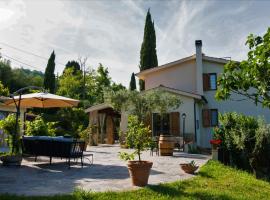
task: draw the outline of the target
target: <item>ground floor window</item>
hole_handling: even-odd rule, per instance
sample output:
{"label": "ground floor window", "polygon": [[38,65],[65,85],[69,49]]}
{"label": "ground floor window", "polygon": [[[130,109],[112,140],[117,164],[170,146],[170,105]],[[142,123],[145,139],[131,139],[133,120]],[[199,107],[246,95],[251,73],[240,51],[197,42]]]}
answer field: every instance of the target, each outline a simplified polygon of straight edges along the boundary
{"label": "ground floor window", "polygon": [[163,114],[162,118],[161,115],[157,113],[153,113],[153,136],[158,136],[162,134],[165,135],[170,135],[170,115],[169,113]]}
{"label": "ground floor window", "polygon": [[206,127],[211,127],[218,126],[218,110],[216,109],[204,109],[202,110],[203,126]]}

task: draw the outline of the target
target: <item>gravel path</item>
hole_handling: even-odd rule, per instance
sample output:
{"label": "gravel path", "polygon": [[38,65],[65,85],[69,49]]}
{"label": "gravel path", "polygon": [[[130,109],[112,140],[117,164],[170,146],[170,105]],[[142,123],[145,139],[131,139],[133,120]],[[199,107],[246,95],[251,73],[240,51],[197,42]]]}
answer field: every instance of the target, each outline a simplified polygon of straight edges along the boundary
{"label": "gravel path", "polygon": [[[80,164],[73,164],[70,170],[64,159],[53,159],[53,164],[49,166],[49,158],[45,157],[39,157],[36,163],[33,158],[24,159],[20,168],[8,168],[0,165],[0,193],[5,193],[31,195],[50,195],[68,193],[73,192],[75,188],[81,188],[86,190],[101,191],[113,190],[115,191],[131,189],[136,189],[136,187],[132,187],[127,168],[125,162],[120,160],[117,154],[121,151],[131,151],[124,149],[120,149],[118,145],[103,145],[95,147],[90,147],[85,154],[94,153],[94,164],[90,165],[88,160],[85,158],[85,166],[81,168]],[[153,162],[153,165],[149,179],[149,184],[156,184],[191,178],[193,175],[186,174],[181,170],[179,164],[192,161],[193,160],[200,166],[204,164],[209,158],[209,156],[194,154],[188,154],[180,152],[174,152],[174,156],[165,157],[163,156],[150,156],[150,152],[143,152],[142,158]]]}

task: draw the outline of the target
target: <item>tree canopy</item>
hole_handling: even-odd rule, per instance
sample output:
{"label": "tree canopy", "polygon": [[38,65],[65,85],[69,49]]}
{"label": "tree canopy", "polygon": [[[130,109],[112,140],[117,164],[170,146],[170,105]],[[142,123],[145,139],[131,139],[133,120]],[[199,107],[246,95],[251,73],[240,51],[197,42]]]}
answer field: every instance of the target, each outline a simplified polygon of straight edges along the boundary
{"label": "tree canopy", "polygon": [[74,68],[74,73],[78,73],[76,72],[81,70],[81,68],[80,64],[76,61],[72,60],[73,61],[68,61],[66,65],[65,64],[65,68],[63,72],[64,74],[66,70],[70,68]]}
{"label": "tree canopy", "polygon": [[0,61],[0,79],[5,88],[6,86],[9,90],[11,94],[19,89],[30,85],[42,87],[43,85],[44,74],[43,73],[39,71],[26,69],[22,68],[11,68],[10,63],[9,61],[1,60]]}
{"label": "tree canopy", "polygon": [[263,36],[259,36],[250,34],[247,39],[246,44],[249,48],[247,59],[240,62],[231,61],[224,66],[224,71],[221,75],[218,80],[218,84],[219,86],[215,97],[219,100],[229,99],[232,93],[243,95],[247,99],[251,99],[256,105],[261,102],[262,106],[270,108],[270,58],[270,27],[267,31]]}
{"label": "tree canopy", "polygon": [[[150,10],[148,10],[146,17],[145,25],[144,30],[144,34],[143,41],[141,46],[140,55],[140,71],[141,71],[158,66],[158,62],[156,50],[156,37],[155,33],[154,22],[152,21],[151,16]],[[144,90],[144,81],[142,80],[139,81],[140,85],[140,90]]]}
{"label": "tree canopy", "polygon": [[55,85],[56,87],[55,80],[55,76],[54,72],[55,68],[55,55],[54,50],[51,54],[51,55],[48,61],[47,66],[45,70],[44,83],[44,88],[48,90],[49,90],[50,93],[55,93]]}

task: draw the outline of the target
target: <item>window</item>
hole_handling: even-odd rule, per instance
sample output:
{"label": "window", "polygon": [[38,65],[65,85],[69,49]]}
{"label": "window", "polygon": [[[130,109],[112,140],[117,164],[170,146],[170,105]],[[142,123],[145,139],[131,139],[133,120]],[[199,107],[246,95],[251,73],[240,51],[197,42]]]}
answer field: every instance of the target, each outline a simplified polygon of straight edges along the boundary
{"label": "window", "polygon": [[165,135],[169,135],[170,133],[170,114],[167,114],[169,113],[163,115],[163,118],[161,118],[161,115],[157,113],[153,113],[153,136],[159,136],[161,134]]}
{"label": "window", "polygon": [[202,110],[203,126],[206,127],[213,127],[218,125],[218,110],[216,109],[204,109]]}
{"label": "window", "polygon": [[216,74],[212,74],[208,75],[210,76],[210,89],[212,90],[216,90],[217,88],[217,79]]}
{"label": "window", "polygon": [[208,74],[203,74],[203,87],[204,91],[212,90],[216,90],[217,88],[217,74],[215,73],[210,73]]}

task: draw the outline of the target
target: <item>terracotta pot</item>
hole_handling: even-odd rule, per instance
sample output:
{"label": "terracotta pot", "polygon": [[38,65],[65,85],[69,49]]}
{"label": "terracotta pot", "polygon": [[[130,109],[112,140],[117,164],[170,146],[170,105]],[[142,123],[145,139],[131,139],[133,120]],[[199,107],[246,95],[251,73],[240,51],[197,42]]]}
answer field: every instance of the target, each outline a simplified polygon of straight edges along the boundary
{"label": "terracotta pot", "polygon": [[172,156],[173,154],[174,147],[174,143],[175,137],[168,135],[160,135],[159,140],[159,147],[160,155],[163,156]]}
{"label": "terracotta pot", "polygon": [[188,163],[183,163],[185,164],[180,164],[180,165],[184,172],[191,174],[195,174],[194,173],[198,168],[198,166],[194,166]]}
{"label": "terracotta pot", "polygon": [[2,156],[0,159],[3,163],[4,166],[21,166],[22,158],[22,156],[20,155],[5,155],[7,156]]}
{"label": "terracotta pot", "polygon": [[128,167],[129,173],[132,181],[132,185],[137,186],[138,186],[142,187],[147,185],[148,184],[148,180],[153,163],[148,161],[129,161],[127,165]]}

